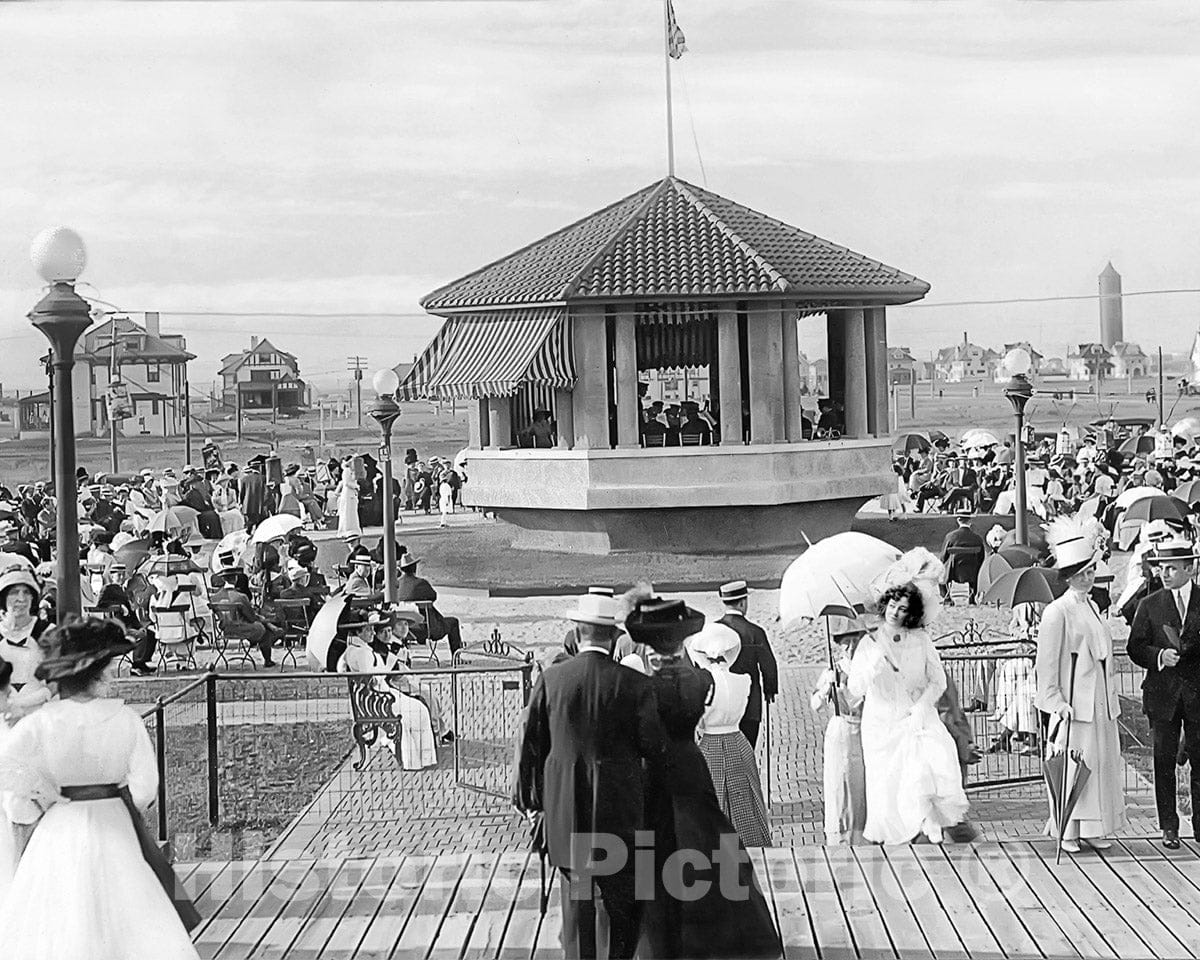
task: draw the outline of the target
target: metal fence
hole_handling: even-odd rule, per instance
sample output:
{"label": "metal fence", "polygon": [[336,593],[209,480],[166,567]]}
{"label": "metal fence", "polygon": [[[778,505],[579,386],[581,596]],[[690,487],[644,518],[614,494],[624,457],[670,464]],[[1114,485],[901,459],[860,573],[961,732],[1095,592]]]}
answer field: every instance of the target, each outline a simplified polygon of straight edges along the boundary
{"label": "metal fence", "polygon": [[[158,834],[178,858],[232,858],[260,856],[299,818],[336,825],[411,817],[455,819],[508,812],[513,751],[522,709],[528,701],[534,666],[531,657],[513,661],[491,657],[475,663],[466,658],[451,668],[354,674],[306,673],[276,674],[208,673],[142,711],[155,746],[160,783],[156,815]],[[405,718],[387,712],[393,700],[428,708],[436,754],[405,748]],[[353,696],[374,687],[377,694]],[[403,697],[389,696],[394,687]]]}

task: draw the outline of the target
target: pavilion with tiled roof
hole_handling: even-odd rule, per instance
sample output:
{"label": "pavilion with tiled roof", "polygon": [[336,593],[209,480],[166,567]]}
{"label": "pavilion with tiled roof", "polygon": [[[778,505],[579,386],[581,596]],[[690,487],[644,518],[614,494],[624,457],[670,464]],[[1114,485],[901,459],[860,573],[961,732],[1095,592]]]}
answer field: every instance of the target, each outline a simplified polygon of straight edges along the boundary
{"label": "pavilion with tiled roof", "polygon": [[[606,514],[653,509],[661,539],[681,532],[662,511],[761,506],[765,535],[779,537],[780,508],[794,520],[798,503],[824,499],[858,503],[889,488],[886,306],[919,300],[930,286],[916,277],[674,177],[668,177],[426,295],[421,305],[446,322],[401,384],[401,396],[467,400],[470,418],[469,502],[560,538],[573,525],[584,548],[609,549],[626,543]],[[647,371],[706,368],[713,446],[669,448],[648,442],[638,384]],[[803,417],[798,320],[823,314],[836,435],[813,441],[813,423]],[[550,410],[556,429],[553,449],[521,448],[532,411]]]}

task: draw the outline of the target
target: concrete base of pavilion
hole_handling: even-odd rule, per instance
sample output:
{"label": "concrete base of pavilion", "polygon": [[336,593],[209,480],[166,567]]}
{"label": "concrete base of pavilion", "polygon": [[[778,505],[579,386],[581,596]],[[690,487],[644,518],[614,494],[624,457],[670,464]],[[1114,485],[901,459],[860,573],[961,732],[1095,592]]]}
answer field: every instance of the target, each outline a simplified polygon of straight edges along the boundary
{"label": "concrete base of pavilion", "polygon": [[469,504],[487,509],[514,527],[513,544],[517,548],[563,550],[602,554],[617,551],[644,551],[689,554],[724,554],[795,548],[850,527],[854,514],[866,500],[895,487],[888,438],[797,443],[656,449],[490,449],[470,452],[465,499]]}

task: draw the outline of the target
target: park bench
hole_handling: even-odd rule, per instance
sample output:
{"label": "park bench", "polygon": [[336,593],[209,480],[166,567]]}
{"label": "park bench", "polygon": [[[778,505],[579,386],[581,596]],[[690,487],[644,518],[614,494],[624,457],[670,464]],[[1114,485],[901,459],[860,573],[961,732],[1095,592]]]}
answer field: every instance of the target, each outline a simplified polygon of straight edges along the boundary
{"label": "park bench", "polygon": [[401,722],[394,712],[393,699],[389,694],[376,688],[373,683],[374,677],[367,675],[352,675],[347,678],[352,717],[352,734],[359,751],[359,761],[353,765],[355,771],[363,771],[368,759],[368,748],[376,743],[381,731],[391,739],[397,763],[401,760],[395,752],[400,748]]}

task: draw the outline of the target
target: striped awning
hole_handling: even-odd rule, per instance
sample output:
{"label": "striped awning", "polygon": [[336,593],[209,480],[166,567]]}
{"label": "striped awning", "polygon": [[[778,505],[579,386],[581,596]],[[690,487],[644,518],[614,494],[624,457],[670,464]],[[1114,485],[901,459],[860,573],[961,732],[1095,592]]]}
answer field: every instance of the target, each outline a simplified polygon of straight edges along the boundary
{"label": "striped awning", "polygon": [[524,384],[546,387],[573,388],[575,380],[569,325],[562,307],[551,307],[467,314],[450,317],[401,386],[401,397],[432,396],[444,399],[464,399],[510,396]]}

